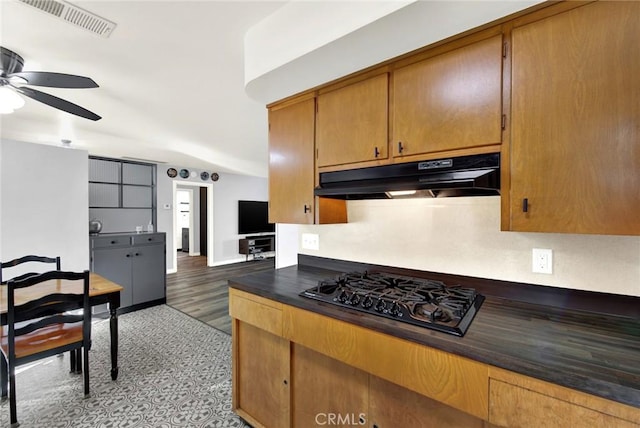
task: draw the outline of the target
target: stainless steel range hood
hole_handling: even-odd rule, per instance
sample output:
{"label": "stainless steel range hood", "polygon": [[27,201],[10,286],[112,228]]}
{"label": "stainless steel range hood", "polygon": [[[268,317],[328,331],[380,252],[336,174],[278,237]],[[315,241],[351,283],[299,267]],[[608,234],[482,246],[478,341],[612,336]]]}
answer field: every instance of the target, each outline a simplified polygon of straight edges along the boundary
{"label": "stainless steel range hood", "polygon": [[389,165],[321,173],[319,179],[319,185],[313,193],[317,196],[349,200],[360,199],[377,199],[403,197],[438,197],[499,195],[500,185],[500,154],[492,153]]}

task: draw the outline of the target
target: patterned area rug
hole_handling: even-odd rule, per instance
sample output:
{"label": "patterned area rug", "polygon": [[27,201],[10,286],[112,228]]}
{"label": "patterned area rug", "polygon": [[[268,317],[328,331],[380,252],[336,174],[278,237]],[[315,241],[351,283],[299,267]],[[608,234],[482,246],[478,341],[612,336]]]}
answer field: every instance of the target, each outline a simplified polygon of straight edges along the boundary
{"label": "patterned area rug", "polygon": [[[84,399],[82,375],[70,374],[68,354],[19,367],[21,371],[16,375],[18,420],[21,428],[40,427],[92,427],[140,427],[151,428],[174,427],[250,427],[231,411],[231,337],[170,307],[163,305],[126,314],[119,317],[119,377],[115,382],[110,379],[109,320],[94,320],[92,348],[90,352],[90,398]],[[7,399],[0,404],[0,427],[9,426],[9,405]]]}

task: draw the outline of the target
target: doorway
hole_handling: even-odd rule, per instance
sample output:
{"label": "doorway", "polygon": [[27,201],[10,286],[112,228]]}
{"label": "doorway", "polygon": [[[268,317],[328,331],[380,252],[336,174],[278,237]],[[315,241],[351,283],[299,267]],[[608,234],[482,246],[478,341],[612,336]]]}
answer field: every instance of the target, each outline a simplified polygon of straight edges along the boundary
{"label": "doorway", "polygon": [[[172,228],[174,236],[173,250],[173,266],[176,271],[178,270],[177,255],[177,249],[183,247],[182,242],[182,229],[188,229],[188,236],[185,240],[188,246],[188,254],[194,255],[201,251],[193,245],[196,240],[194,234],[194,224],[200,224],[199,229],[205,229],[200,234],[200,241],[207,241],[205,246],[203,242],[201,247],[205,248],[207,262],[207,266],[213,266],[214,255],[213,246],[213,183],[181,182],[173,181],[173,223]],[[200,207],[199,211],[194,213],[194,198],[198,198],[201,193],[206,195],[203,202],[204,207]],[[186,197],[190,200],[188,212],[181,213],[180,208]],[[179,224],[181,226],[179,236],[177,232]],[[206,220],[200,221],[201,214]],[[188,228],[186,227],[186,218],[188,218]],[[189,216],[182,217],[182,213]],[[199,189],[204,187],[204,192]],[[179,237],[180,243],[177,242]]]}
{"label": "doorway", "polygon": [[176,201],[174,205],[176,212],[177,222],[174,231],[174,243],[176,250],[191,256],[195,256],[194,235],[194,206],[196,205],[193,196],[193,189],[178,188],[176,192]]}

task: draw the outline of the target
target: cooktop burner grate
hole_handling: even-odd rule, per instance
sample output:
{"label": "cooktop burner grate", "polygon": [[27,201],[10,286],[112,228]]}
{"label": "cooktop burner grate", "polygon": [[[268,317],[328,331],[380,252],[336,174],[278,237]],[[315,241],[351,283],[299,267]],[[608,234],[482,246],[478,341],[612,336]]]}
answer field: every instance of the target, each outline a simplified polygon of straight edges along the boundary
{"label": "cooktop burner grate", "polygon": [[460,336],[465,333],[485,298],[473,289],[458,285],[448,286],[441,282],[427,279],[407,277],[393,274],[377,272],[365,272],[343,273],[334,278],[319,281],[318,285],[302,292],[301,296],[360,311]]}

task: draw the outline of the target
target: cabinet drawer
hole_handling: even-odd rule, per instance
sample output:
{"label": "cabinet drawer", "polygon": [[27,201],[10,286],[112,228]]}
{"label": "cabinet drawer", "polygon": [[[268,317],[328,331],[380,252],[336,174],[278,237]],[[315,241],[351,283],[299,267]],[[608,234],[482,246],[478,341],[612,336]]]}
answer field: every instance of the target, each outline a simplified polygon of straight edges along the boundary
{"label": "cabinet drawer", "polygon": [[91,238],[92,246],[93,249],[103,248],[130,246],[131,240],[130,236],[121,235],[123,236],[111,236],[97,237]]}
{"label": "cabinet drawer", "polygon": [[132,237],[132,241],[133,245],[139,245],[157,243],[161,243],[165,242],[165,233],[156,233],[154,234],[145,234],[135,235]]}
{"label": "cabinet drawer", "polygon": [[229,290],[229,315],[234,318],[274,334],[278,336],[282,336],[282,305],[276,302],[231,288]]}

